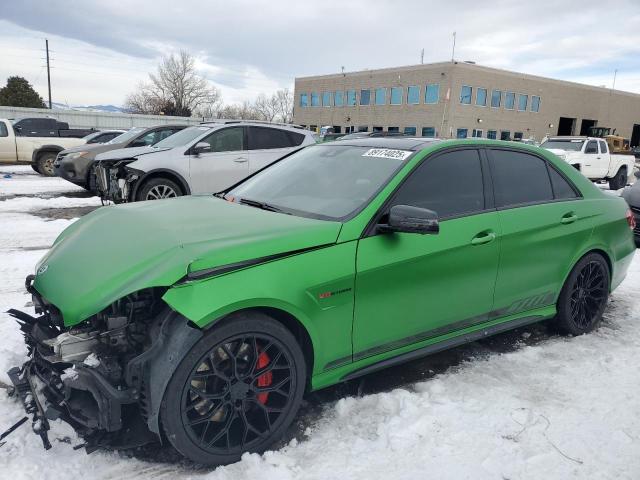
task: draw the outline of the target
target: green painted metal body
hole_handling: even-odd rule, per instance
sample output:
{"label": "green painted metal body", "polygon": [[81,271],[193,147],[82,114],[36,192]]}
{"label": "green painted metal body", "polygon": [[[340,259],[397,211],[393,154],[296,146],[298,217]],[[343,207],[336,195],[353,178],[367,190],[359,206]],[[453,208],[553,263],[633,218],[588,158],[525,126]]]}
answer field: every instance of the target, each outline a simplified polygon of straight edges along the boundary
{"label": "green painted metal body", "polygon": [[[484,140],[439,141],[417,153],[357,216],[343,223],[309,219],[261,210],[211,197],[191,197],[102,208],[83,218],[64,231],[40,263],[34,285],[41,295],[61,310],[66,325],[75,325],[127,294],[153,286],[169,287],[163,298],[170,307],[205,329],[234,311],[253,308],[275,308],[296,319],[307,331],[313,347],[312,389],[333,385],[354,370],[431,344],[522,317],[548,318],[554,315],[557,296],[574,263],[587,252],[600,249],[608,258],[612,271],[612,290],[623,280],[635,250],[632,235],[625,219],[626,205],[623,200],[603,193],[581,174],[549,152],[525,145],[512,147],[544,156],[568,177],[580,191],[583,198],[500,210],[441,221],[439,233],[433,236],[402,233],[363,235],[372,219],[399,184],[425,157],[442,150],[462,146],[495,146],[503,143]],[[187,273],[261,258],[261,263],[199,280],[183,281]],[[473,246],[471,239],[486,229],[496,233],[495,241]],[[578,220],[568,225],[559,221],[568,212],[574,212]]]}

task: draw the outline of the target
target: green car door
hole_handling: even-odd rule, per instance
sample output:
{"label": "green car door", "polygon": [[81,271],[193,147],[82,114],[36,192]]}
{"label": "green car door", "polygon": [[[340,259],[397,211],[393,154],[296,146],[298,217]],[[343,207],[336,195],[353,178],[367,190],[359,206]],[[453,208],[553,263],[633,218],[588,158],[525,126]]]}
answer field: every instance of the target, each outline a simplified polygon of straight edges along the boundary
{"label": "green car door", "polygon": [[438,234],[380,233],[373,226],[359,242],[357,253],[354,328],[353,333],[354,361],[409,345],[486,321],[492,305],[498,263],[500,227],[487,179],[488,167],[477,149],[459,149],[435,154],[425,160],[410,173],[383,208],[377,223],[384,223],[390,208],[395,205],[408,205],[434,210],[440,217],[440,230]]}
{"label": "green car door", "polygon": [[567,274],[586,247],[592,231],[593,221],[591,200],[584,200],[569,180],[541,156],[521,151],[494,148],[487,150],[494,183],[495,200],[502,228],[500,263],[496,287],[494,309],[505,314],[515,314],[554,304]]}

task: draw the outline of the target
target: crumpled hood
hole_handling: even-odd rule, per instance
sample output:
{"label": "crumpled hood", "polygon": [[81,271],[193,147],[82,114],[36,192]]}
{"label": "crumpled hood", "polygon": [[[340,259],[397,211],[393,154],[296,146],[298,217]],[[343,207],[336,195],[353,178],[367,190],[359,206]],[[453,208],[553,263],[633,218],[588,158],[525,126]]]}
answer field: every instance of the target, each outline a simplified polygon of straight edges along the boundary
{"label": "crumpled hood", "polygon": [[78,146],[67,149],[61,152],[64,155],[84,151],[89,152],[95,155],[120,147],[122,145],[106,144],[83,144]]}
{"label": "crumpled hood", "polygon": [[210,196],[187,196],[179,198],[103,207],[75,222],[58,237],[53,246],[37,265],[34,286],[41,295],[61,311],[66,325],[74,325],[103,309],[118,299],[133,292],[149,287],[170,286],[185,276],[187,272],[220,266],[242,261],[334,243],[340,230],[341,223],[317,220],[270,212],[248,206],[232,203]]}
{"label": "crumpled hood", "polygon": [[167,150],[169,149],[167,148],[160,149],[149,146],[142,147],[121,148],[104,153],[96,156],[96,161],[109,160],[118,160],[136,158],[142,155],[154,153]]}

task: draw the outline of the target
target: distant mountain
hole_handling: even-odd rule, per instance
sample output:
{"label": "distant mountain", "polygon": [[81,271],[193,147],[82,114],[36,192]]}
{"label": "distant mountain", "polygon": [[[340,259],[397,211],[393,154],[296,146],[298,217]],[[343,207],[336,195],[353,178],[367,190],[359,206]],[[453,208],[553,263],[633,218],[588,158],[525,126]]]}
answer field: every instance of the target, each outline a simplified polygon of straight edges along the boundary
{"label": "distant mountain", "polygon": [[127,109],[109,104],[110,105],[90,105],[86,106],[80,105],[71,105],[54,102],[52,102],[53,109],[64,110],[87,111],[99,112],[122,113],[128,113]]}

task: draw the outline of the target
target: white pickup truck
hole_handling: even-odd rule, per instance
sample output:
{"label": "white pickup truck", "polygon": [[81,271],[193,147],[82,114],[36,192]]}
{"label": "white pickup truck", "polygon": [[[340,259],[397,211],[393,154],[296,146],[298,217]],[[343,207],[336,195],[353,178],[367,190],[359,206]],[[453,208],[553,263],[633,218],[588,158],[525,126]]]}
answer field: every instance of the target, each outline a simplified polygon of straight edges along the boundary
{"label": "white pickup truck", "polygon": [[0,163],[29,163],[37,172],[49,176],[54,176],[53,163],[57,155],[60,151],[83,144],[87,141],[81,138],[61,137],[45,137],[17,136],[13,128],[12,122],[6,119],[0,119]]}
{"label": "white pickup truck", "polygon": [[552,152],[579,170],[588,178],[593,181],[599,181],[604,180],[608,181],[611,190],[617,190],[626,186],[633,173],[635,165],[635,157],[631,154],[611,154],[606,141],[602,138],[586,137],[559,136],[546,139],[540,146]]}

